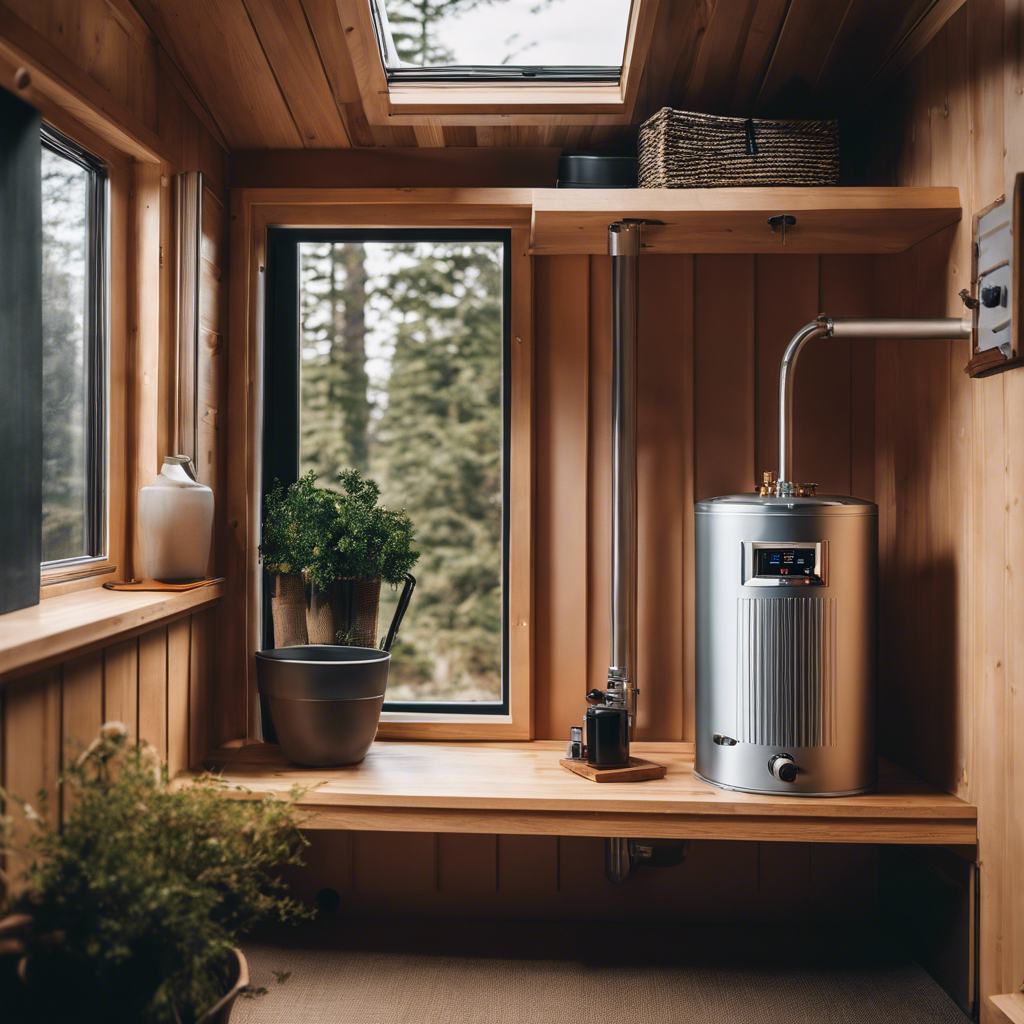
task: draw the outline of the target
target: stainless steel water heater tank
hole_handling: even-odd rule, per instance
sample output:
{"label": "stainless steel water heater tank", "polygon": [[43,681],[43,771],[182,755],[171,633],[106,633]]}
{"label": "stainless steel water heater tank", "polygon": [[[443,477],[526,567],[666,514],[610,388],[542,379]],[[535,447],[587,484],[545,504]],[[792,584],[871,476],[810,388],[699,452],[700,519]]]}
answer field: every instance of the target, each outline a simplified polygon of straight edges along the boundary
{"label": "stainless steel water heater tank", "polygon": [[779,370],[778,473],[766,473],[757,492],[715,498],[696,504],[696,700],[695,773],[706,781],[725,788],[761,793],[824,796],[859,793],[873,786],[876,776],[875,713],[878,509],[874,503],[854,497],[814,495],[814,487],[792,481],[794,374],[800,351],[814,339],[842,338],[965,339],[972,335],[971,319],[836,319],[822,315],[796,332],[786,349]]}
{"label": "stainless steel water heater tank", "polygon": [[838,496],[764,496],[754,493],[719,497],[696,504],[696,773],[700,778],[721,787],[751,792],[823,796],[862,792],[874,784],[876,776],[875,710],[878,511],[876,504],[858,498]]}

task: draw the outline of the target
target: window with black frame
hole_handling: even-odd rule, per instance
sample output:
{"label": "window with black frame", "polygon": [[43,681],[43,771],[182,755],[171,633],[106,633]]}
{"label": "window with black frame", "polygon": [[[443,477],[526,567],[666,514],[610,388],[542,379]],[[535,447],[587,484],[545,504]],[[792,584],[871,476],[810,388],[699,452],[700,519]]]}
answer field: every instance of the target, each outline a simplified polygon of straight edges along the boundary
{"label": "window with black frame", "polygon": [[[504,714],[508,711],[507,650],[507,529],[509,302],[509,233],[501,231],[271,229],[268,234],[263,493],[278,479],[286,484],[313,470],[319,486],[339,488],[338,474],[352,468],[379,484],[382,504],[407,511],[415,530],[417,588],[392,653],[385,712]],[[389,624],[399,589],[382,588],[379,631]],[[273,627],[268,612],[264,628],[268,641]]]}
{"label": "window with black frame", "polygon": [[106,175],[103,163],[45,124],[42,131],[42,295],[43,299],[42,562],[45,570],[105,556],[106,543],[106,456],[107,352]]}
{"label": "window with black frame", "polygon": [[387,79],[390,83],[499,82],[550,82],[617,83],[621,78],[632,0],[414,0],[370,0],[374,29]]}

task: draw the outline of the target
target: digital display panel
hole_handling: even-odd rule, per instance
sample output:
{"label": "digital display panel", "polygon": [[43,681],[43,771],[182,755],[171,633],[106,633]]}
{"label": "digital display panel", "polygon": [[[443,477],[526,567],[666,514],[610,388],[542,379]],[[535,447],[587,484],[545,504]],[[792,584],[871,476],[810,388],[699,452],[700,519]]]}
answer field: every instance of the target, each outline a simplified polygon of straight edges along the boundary
{"label": "digital display panel", "polygon": [[756,563],[755,574],[759,577],[798,577],[815,578],[815,547],[760,548],[755,551]]}

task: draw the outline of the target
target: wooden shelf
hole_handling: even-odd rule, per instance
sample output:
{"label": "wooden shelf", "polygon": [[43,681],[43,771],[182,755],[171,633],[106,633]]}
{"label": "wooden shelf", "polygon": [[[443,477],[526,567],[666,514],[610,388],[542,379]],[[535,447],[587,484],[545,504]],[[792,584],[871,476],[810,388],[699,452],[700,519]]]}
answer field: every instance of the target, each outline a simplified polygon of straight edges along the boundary
{"label": "wooden shelf", "polygon": [[566,745],[551,740],[520,743],[425,743],[377,741],[362,765],[331,769],[305,769],[286,763],[278,747],[265,744],[240,745],[215,751],[205,763],[229,782],[245,787],[254,794],[286,794],[296,783],[310,788],[299,802],[310,813],[309,828],[350,830],[698,838],[870,843],[975,844],[977,835],[976,808],[947,793],[937,790],[887,762],[881,762],[878,790],[863,796],[822,799],[750,795],[717,789],[694,778],[692,743],[635,743],[634,754],[668,765],[666,778],[641,783],[598,785],[570,773],[558,764]]}
{"label": "wooden shelf", "polygon": [[990,996],[991,1001],[1001,1012],[1006,1019],[1014,1024],[1024,1024],[1024,994],[1017,992]]}
{"label": "wooden shelf", "polygon": [[[956,187],[897,187],[662,189],[538,189],[533,192],[532,245],[535,255],[577,253],[606,254],[608,223],[625,217],[663,222],[646,226],[642,234],[646,253],[887,253],[901,251],[961,219],[959,191]],[[766,219],[775,214],[792,214],[797,224],[787,229],[784,247],[781,229],[773,232]]]}
{"label": "wooden shelf", "polygon": [[0,616],[0,681],[16,676],[29,668],[44,668],[72,656],[147,631],[163,621],[170,621],[217,602],[224,593],[224,584],[216,584],[190,591],[178,592],[128,592],[93,588],[43,600],[39,604]]}
{"label": "wooden shelf", "polygon": [[[246,189],[247,200],[259,204],[265,223],[288,224],[296,205],[315,204],[325,225],[344,223],[356,226],[482,226],[531,224],[531,252],[536,255],[607,253],[607,225],[625,217],[657,222],[643,228],[645,253],[843,253],[878,254],[903,251],[962,218],[957,187],[836,187],[826,188],[651,189],[399,188],[357,189]],[[784,238],[767,224],[768,216],[788,213],[797,219]]]}

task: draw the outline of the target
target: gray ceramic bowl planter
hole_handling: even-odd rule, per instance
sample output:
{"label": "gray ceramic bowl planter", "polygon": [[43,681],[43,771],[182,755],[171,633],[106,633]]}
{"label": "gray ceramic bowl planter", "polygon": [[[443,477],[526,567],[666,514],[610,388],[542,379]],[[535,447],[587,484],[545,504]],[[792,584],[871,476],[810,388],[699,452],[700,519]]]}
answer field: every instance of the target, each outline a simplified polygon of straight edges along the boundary
{"label": "gray ceramic bowl planter", "polygon": [[386,689],[391,653],[371,648],[323,645],[305,645],[257,652],[257,673],[261,699],[265,700],[282,750],[289,759],[303,765],[320,766],[355,764],[364,758],[374,740]]}
{"label": "gray ceramic bowl planter", "polygon": [[415,586],[415,577],[408,575],[392,622],[381,648],[310,644],[265,650],[256,653],[257,677],[261,701],[266,702],[277,738],[285,755],[297,764],[319,767],[351,765],[363,760],[374,740],[386,692],[391,649]]}

